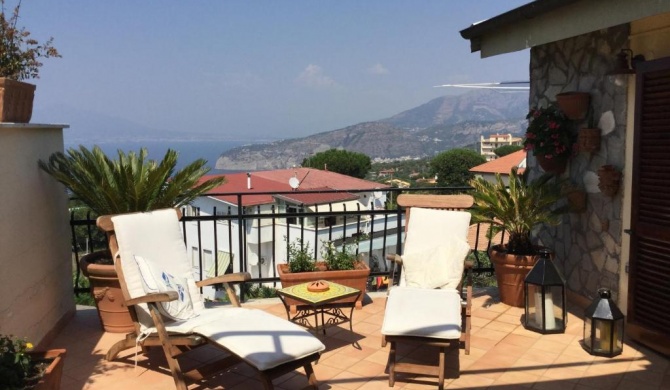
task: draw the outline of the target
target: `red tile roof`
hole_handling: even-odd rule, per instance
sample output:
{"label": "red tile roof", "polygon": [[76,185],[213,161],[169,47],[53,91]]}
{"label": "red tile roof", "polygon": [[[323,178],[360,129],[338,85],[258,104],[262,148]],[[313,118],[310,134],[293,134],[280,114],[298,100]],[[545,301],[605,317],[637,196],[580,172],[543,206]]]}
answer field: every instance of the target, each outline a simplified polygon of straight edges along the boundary
{"label": "red tile roof", "polygon": [[[526,159],[526,151],[522,150],[518,151],[499,158],[474,167],[469,170],[470,172],[485,173],[498,173],[504,175],[508,175],[512,167],[518,166]],[[521,174],[526,168],[519,168],[517,173]]]}
{"label": "red tile roof", "polygon": [[[310,205],[357,199],[358,195],[350,193],[308,194],[299,194],[300,190],[371,190],[388,187],[387,185],[356,178],[333,172],[310,168],[289,169],[251,172],[251,189],[247,189],[247,173],[225,174],[226,182],[210,191],[210,193],[236,193],[253,194],[259,192],[279,192],[292,191],[288,180],[296,176],[300,182],[299,190],[283,196],[285,200],[289,198],[293,201]],[[245,195],[242,199],[243,206],[250,206],[274,203],[273,195]],[[237,205],[237,195],[218,195],[213,197]],[[205,180],[212,177],[218,177],[223,175],[207,175],[200,180]]]}

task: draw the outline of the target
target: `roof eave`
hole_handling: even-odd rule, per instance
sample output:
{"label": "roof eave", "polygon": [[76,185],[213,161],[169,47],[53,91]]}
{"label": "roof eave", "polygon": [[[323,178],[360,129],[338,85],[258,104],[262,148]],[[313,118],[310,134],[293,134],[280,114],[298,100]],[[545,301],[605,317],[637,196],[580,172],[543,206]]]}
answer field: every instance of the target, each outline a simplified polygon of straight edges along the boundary
{"label": "roof eave", "polygon": [[481,50],[482,36],[492,33],[501,28],[548,13],[554,10],[579,1],[581,0],[537,0],[516,8],[481,22],[474,24],[467,28],[460,31],[461,36],[465,39],[470,40],[471,46],[471,52],[476,52]]}

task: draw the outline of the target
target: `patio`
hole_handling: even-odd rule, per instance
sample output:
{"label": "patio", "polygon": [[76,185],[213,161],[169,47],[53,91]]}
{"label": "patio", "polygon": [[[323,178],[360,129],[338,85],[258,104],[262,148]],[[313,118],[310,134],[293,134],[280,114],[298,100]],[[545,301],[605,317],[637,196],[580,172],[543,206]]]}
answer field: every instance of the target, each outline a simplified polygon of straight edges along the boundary
{"label": "patio", "polygon": [[[499,303],[496,298],[496,288],[476,290],[473,306],[472,348],[469,357],[460,352],[460,378],[455,378],[455,350],[451,354],[444,388],[491,389],[512,389],[521,388],[570,390],[575,389],[670,389],[670,360],[638,344],[627,342],[622,355],[611,359],[591,356],[581,348],[582,331],[581,308],[571,307],[566,334],[542,335],[524,329],[519,322],[524,310]],[[78,307],[76,315],[50,346],[67,348],[68,353],[62,383],[62,389],[164,389],[175,388],[161,351],[150,352],[151,359],[138,354],[138,365],[134,367],[134,350],[127,350],[116,362],[105,362],[104,355],[110,346],[124,335],[102,332],[94,307]],[[362,309],[354,312],[354,333],[349,332],[348,325],[329,329],[327,336],[321,338],[327,348],[314,368],[322,389],[388,389],[388,376],[384,373],[389,347],[382,348],[380,331],[384,315],[385,294],[371,292]],[[206,382],[190,385],[189,389],[262,389],[260,382],[256,381],[251,370],[240,364],[227,372],[222,373]],[[394,389],[436,389],[436,378],[399,375]],[[301,389],[308,385],[303,373],[295,372],[273,381],[277,389]],[[402,347],[398,351],[405,360],[423,361],[437,357],[437,353],[424,347]],[[285,311],[278,299],[267,299],[245,304],[285,318]],[[206,362],[220,351],[202,349],[193,359]],[[353,346],[356,341],[360,349]]]}

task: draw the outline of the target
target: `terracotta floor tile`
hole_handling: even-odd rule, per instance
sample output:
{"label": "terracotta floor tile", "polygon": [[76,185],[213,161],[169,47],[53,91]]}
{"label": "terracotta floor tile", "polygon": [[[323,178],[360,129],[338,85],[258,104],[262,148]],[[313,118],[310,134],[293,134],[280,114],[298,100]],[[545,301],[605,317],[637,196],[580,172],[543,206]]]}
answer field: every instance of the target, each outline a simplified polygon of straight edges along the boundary
{"label": "terracotta floor tile", "polygon": [[[610,359],[589,355],[580,345],[582,334],[581,309],[569,316],[569,330],[565,334],[544,335],[524,329],[519,320],[523,310],[502,304],[490,292],[496,289],[479,290],[473,304],[473,327],[470,355],[465,355],[463,350],[450,350],[447,355],[447,377],[445,388],[489,389],[495,390],[532,388],[536,389],[581,390],[634,389],[632,390],[670,389],[670,360],[638,344],[626,342],[623,355]],[[137,388],[156,390],[175,387],[160,348],[152,348],[148,355],[138,354],[138,367],[134,369],[134,348],[123,352],[115,362],[106,362],[103,357],[108,348],[125,335],[102,333],[95,309],[84,309],[77,312],[74,319],[56,338],[52,346],[68,348],[62,389],[127,390]],[[388,357],[389,346],[381,347],[381,326],[384,316],[385,295],[367,297],[363,309],[354,312],[354,332],[349,331],[348,324],[330,328],[325,336],[316,335],[328,347],[314,368],[321,389],[388,389],[388,375],[385,371]],[[261,389],[256,372],[247,364],[238,364],[206,381],[189,385],[189,390],[220,389]],[[397,359],[419,363],[437,363],[437,348],[405,343],[399,343]],[[437,378],[405,374],[399,374],[394,389],[435,389]],[[274,381],[276,390],[304,389],[308,383],[302,368],[279,377]],[[283,318],[286,312],[277,300],[265,305],[257,301],[248,304]],[[187,361],[193,363],[211,360],[219,354],[218,349],[203,349]]]}

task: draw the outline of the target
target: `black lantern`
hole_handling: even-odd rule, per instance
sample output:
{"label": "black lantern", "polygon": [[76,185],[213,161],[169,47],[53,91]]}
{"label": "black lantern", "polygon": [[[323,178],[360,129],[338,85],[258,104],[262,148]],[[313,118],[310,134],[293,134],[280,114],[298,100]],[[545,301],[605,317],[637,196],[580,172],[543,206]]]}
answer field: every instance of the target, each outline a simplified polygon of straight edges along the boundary
{"label": "black lantern", "polygon": [[524,324],[525,328],[542,333],[564,333],[567,321],[566,310],[566,303],[565,280],[560,272],[550,259],[551,251],[547,249],[541,249],[538,260],[526,277],[524,282],[525,302],[525,313]]}
{"label": "black lantern", "polygon": [[610,289],[602,288],[598,290],[599,297],[595,299],[585,312],[584,327],[584,347],[590,354],[595,355],[609,357],[617,356],[622,353],[623,349],[624,315],[612,300]]}

